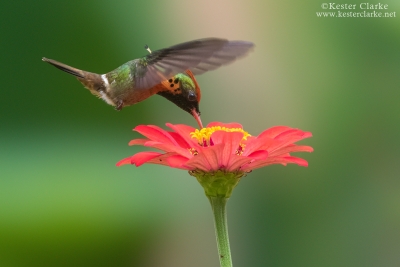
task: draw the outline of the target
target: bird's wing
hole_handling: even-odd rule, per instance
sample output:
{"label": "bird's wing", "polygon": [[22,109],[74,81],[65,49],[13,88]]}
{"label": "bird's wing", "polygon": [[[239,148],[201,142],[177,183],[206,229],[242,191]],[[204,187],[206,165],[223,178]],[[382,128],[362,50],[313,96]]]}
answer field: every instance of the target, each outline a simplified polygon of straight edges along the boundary
{"label": "bird's wing", "polygon": [[198,65],[190,69],[194,75],[198,75],[211,70],[214,70],[220,67],[231,63],[238,59],[247,55],[253,49],[254,45],[253,43],[244,41],[227,41],[222,48],[212,54],[212,56],[207,59],[202,60]]}
{"label": "bird's wing", "polygon": [[237,58],[245,55],[250,51],[254,44],[250,42],[240,41],[229,41],[225,39],[213,38],[206,38],[192,41],[180,44],[167,48],[155,51],[137,61],[135,80],[135,88],[140,89],[145,89],[150,88],[179,73],[190,70],[195,74],[200,74],[209,70],[213,70],[221,66],[232,62]]}

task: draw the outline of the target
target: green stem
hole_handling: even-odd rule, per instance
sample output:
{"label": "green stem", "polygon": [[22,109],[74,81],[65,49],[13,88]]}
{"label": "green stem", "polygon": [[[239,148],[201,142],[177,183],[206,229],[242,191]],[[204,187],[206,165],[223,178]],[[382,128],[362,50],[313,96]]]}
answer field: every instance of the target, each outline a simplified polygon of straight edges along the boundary
{"label": "green stem", "polygon": [[212,197],[208,196],[212,207],[214,217],[216,237],[221,267],[232,267],[232,262],[229,243],[228,230],[227,226],[226,205],[228,198],[220,196]]}

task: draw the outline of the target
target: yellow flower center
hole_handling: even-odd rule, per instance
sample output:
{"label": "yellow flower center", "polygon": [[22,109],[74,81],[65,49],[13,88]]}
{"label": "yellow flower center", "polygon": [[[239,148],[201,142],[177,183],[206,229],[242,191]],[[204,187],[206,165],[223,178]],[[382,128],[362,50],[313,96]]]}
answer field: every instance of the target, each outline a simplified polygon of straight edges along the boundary
{"label": "yellow flower center", "polygon": [[203,128],[199,130],[197,129],[193,132],[190,133],[191,137],[197,139],[197,140],[200,145],[210,145],[210,138],[212,134],[213,133],[217,131],[234,132],[239,132],[243,133],[243,137],[242,140],[247,140],[247,137],[251,136],[249,133],[240,128],[229,128],[218,126],[212,126],[214,127],[209,127]]}

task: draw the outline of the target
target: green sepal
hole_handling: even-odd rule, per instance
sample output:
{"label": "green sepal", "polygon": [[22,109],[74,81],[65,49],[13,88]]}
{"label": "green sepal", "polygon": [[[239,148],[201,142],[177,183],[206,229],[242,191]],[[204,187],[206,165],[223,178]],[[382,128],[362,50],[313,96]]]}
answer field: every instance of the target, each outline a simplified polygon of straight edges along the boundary
{"label": "green sepal", "polygon": [[229,198],[231,195],[233,190],[239,182],[240,180],[245,174],[244,172],[228,172],[220,170],[213,172],[206,172],[198,170],[190,171],[189,170],[189,174],[195,177],[204,189],[205,193],[208,198],[213,197],[218,197]]}

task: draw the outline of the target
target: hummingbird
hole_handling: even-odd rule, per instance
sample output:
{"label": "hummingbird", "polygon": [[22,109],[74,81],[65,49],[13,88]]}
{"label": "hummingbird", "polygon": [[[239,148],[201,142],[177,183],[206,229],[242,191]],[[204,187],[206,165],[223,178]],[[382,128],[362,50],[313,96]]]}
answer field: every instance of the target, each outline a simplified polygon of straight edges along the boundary
{"label": "hummingbird", "polygon": [[194,76],[230,63],[248,54],[254,46],[253,42],[241,41],[233,41],[217,38],[204,38],[183,43],[155,51],[151,51],[149,47],[145,46],[149,53],[145,56],[127,62],[115,69],[105,74],[98,74],[78,69],[54,60],[43,57],[42,60],[49,63],[57,68],[74,76],[94,95],[102,99],[108,104],[114,106],[116,110],[120,110],[124,107],[138,103],[153,95],[157,94],[169,100],[179,107],[193,116],[202,128],[200,117],[199,103],[201,96],[201,90]]}

